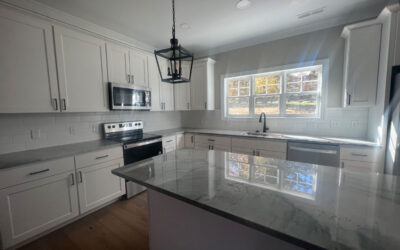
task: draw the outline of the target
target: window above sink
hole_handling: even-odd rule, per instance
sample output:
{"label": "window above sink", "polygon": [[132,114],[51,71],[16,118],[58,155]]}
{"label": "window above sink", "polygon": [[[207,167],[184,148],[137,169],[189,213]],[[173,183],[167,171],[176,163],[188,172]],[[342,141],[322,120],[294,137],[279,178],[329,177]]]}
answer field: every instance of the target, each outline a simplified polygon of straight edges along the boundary
{"label": "window above sink", "polygon": [[302,67],[281,67],[280,69],[266,70],[262,73],[234,75],[235,76],[225,76],[223,84],[223,96],[224,118],[249,118],[258,117],[263,111],[269,117],[296,117],[319,118],[321,117],[325,80],[324,71],[327,64],[322,61],[314,65]]}

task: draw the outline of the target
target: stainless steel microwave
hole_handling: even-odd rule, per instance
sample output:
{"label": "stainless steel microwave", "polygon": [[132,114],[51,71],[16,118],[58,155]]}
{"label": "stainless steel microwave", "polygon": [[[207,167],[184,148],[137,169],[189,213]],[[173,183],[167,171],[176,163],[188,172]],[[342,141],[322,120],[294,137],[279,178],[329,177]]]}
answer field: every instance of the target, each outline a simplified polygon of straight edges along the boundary
{"label": "stainless steel microwave", "polygon": [[111,110],[151,110],[151,92],[149,88],[136,86],[128,84],[111,83],[110,81],[109,86],[109,101]]}

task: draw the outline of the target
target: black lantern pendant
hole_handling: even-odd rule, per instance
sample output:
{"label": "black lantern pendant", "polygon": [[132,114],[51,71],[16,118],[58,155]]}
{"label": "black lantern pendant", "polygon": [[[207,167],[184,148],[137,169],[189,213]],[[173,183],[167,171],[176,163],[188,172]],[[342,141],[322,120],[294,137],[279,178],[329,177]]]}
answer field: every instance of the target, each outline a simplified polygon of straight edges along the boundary
{"label": "black lantern pendant", "polygon": [[[191,78],[192,69],[193,61],[193,54],[179,45],[178,41],[175,37],[175,7],[174,0],[172,0],[172,10],[173,18],[172,35],[172,39],[170,39],[171,47],[166,49],[155,50],[155,56],[159,71],[161,80],[164,82],[173,83],[183,83],[190,82]],[[167,65],[164,65],[165,67],[160,66],[160,62],[161,58],[166,59]],[[167,71],[163,73],[162,70]]]}

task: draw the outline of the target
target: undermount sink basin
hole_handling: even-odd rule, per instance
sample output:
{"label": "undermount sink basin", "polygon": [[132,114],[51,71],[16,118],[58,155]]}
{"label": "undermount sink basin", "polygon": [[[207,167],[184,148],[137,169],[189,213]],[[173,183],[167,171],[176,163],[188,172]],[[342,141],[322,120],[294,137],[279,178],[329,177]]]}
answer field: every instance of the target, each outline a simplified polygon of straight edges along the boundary
{"label": "undermount sink basin", "polygon": [[247,131],[242,133],[245,135],[254,136],[268,137],[275,138],[282,138],[285,136],[282,134],[277,133],[273,133],[254,131]]}

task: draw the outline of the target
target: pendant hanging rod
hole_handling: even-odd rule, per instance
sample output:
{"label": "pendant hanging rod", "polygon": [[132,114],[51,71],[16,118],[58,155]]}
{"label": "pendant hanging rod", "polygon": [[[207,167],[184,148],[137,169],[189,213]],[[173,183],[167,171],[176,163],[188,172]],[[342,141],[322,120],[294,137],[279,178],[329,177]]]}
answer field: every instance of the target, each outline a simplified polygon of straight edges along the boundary
{"label": "pendant hanging rod", "polygon": [[173,39],[175,39],[175,0],[172,0],[172,6],[173,22],[172,31]]}

